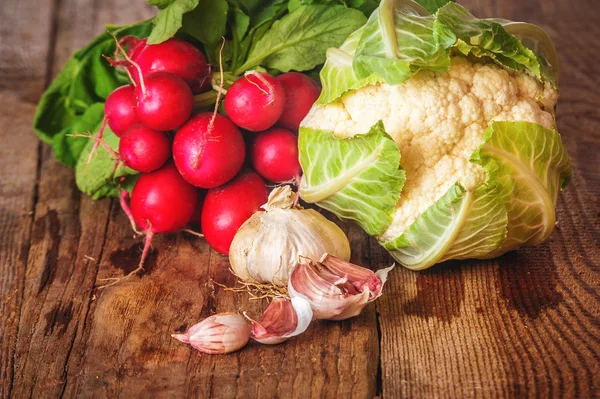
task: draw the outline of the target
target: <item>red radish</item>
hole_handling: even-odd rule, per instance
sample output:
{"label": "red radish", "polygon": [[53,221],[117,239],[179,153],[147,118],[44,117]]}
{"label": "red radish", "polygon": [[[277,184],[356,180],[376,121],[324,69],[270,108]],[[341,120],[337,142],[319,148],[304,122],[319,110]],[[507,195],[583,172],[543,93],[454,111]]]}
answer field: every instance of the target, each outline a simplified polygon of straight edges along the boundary
{"label": "red radish", "polygon": [[313,79],[301,73],[293,72],[289,72],[278,76],[277,79],[284,89],[286,96],[286,102],[284,110],[277,124],[292,131],[298,131],[301,121],[305,118],[312,106],[320,95],[321,88]]}
{"label": "red radish", "polygon": [[224,105],[226,113],[236,125],[244,129],[255,132],[265,130],[271,127],[275,124],[282,114],[285,104],[286,97],[283,88],[276,78],[266,73],[255,72],[251,72],[235,81],[228,90],[224,101]]}
{"label": "red radish", "polygon": [[107,98],[105,104],[105,117],[110,128],[119,138],[132,126],[139,122],[136,112],[136,99],[134,91],[135,87],[130,84],[115,89]]}
{"label": "red radish", "polygon": [[126,276],[122,278],[110,278],[113,282],[102,287],[113,285],[143,269],[144,261],[149,251],[154,233],[169,233],[183,228],[193,214],[196,204],[198,192],[195,188],[184,181],[173,164],[170,163],[155,171],[142,174],[136,183],[131,194],[130,207],[126,203],[127,194],[124,190],[121,199],[121,204],[125,212],[129,217],[133,227],[137,226],[141,227],[146,237],[144,247],[138,267]]}
{"label": "red radish", "polygon": [[227,255],[232,241],[237,231],[241,226],[254,212],[259,211],[261,206],[267,202],[268,193],[264,180],[255,172],[247,170],[243,172],[226,185],[208,191],[204,203],[201,221],[202,231],[208,244],[220,253]]}
{"label": "red radish", "polygon": [[257,172],[265,178],[274,182],[285,182],[294,179],[299,179],[300,170],[300,166],[298,158],[298,139],[295,134],[285,129],[279,128],[274,128],[257,134],[253,141],[251,152],[251,161],[252,165]]}
{"label": "red radish", "polygon": [[119,157],[128,167],[139,172],[150,172],[159,168],[167,161],[171,154],[171,145],[170,140],[164,132],[153,130],[142,125],[138,124],[129,129],[121,138],[119,142]]}
{"label": "red radish", "polygon": [[88,157],[87,163],[90,164],[93,156],[102,142],[103,133],[107,124],[116,135],[120,137],[132,126],[139,122],[136,111],[136,98],[134,92],[134,86],[130,84],[119,87],[109,94],[106,100],[104,109],[105,115],[101,126],[95,139],[95,143]]}
{"label": "red radish", "polygon": [[179,76],[164,72],[158,72],[146,75],[136,87],[135,92],[137,99],[137,104],[136,108],[138,117],[143,124],[152,129],[162,131],[169,131],[177,128],[187,121],[191,114],[194,103],[193,95],[188,85]]}
{"label": "red radish", "polygon": [[[137,63],[140,67],[144,77],[155,72],[167,72],[178,76],[184,80],[191,88],[194,93],[199,93],[209,90],[211,86],[211,82],[210,67],[201,51],[191,44],[185,41],[173,38],[159,44],[151,45],[146,44],[146,39],[138,39],[138,43],[131,41],[128,53],[133,61]],[[136,68],[130,68],[130,72],[135,82],[139,82],[139,76]]]}
{"label": "red radish", "polygon": [[198,195],[198,190],[183,180],[173,164],[170,163],[155,171],[142,174],[133,188],[130,205],[135,223],[145,231],[155,233],[169,233],[182,228],[190,219],[194,211]]}
{"label": "red radish", "polygon": [[201,113],[194,116],[177,131],[173,144],[173,157],[178,170],[186,181],[195,186],[203,188],[212,188],[220,186],[233,178],[240,170],[245,158],[245,146],[243,138],[238,128],[226,117],[220,114],[215,114],[212,126],[213,113]]}

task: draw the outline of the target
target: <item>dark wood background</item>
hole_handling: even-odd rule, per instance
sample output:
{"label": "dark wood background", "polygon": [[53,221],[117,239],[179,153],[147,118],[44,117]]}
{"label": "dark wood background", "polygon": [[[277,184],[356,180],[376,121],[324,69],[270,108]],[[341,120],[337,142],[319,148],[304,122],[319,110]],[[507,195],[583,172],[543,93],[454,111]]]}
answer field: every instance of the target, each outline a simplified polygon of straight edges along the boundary
{"label": "dark wood background", "polygon": [[[478,16],[530,21],[544,27],[554,39],[559,52],[562,82],[557,122],[574,165],[574,178],[558,200],[558,225],[550,240],[541,246],[511,253],[491,261],[450,262],[421,273],[395,269],[382,297],[359,317],[345,322],[317,322],[303,335],[277,346],[252,345],[230,356],[208,356],[197,352],[169,337],[214,312],[244,310],[256,315],[264,304],[221,289],[211,281],[233,284],[226,258],[211,251],[203,240],[181,234],[156,238],[145,275],[105,290],[93,289],[100,278],[122,274],[132,269],[140,253],[140,241],[133,238],[127,221],[115,200],[93,201],[77,191],[71,170],[55,162],[48,146],[39,144],[30,125],[37,100],[72,52],[101,32],[105,23],[123,24],[151,16],[154,11],[141,0],[1,0],[0,5],[0,397],[8,397],[260,397],[451,397],[600,397],[599,205],[600,95],[600,2],[579,0],[460,0]],[[378,268],[391,264],[391,257],[355,227],[346,225],[356,262]]]}

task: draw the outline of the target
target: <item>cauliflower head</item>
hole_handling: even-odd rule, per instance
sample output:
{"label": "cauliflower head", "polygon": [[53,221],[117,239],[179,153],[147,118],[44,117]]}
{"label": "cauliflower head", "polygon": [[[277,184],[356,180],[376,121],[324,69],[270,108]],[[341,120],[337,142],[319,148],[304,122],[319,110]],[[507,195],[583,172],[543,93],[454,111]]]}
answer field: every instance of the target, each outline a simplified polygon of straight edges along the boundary
{"label": "cauliflower head", "polygon": [[[375,235],[394,257],[407,267],[421,269],[450,258],[488,258],[523,245],[534,245],[548,238],[555,223],[554,209],[558,190],[567,183],[570,173],[569,161],[556,130],[554,112],[558,97],[553,71],[545,67],[548,54],[536,55],[496,22],[486,21],[494,34],[486,45],[486,31],[475,32],[474,17],[456,4],[448,4],[434,16],[425,15],[410,2],[402,2],[406,7],[391,7],[384,0],[365,27],[352,35],[342,47],[331,51],[322,73],[323,94],[302,123],[300,135],[300,159],[305,173],[300,192],[304,199],[318,204],[343,218],[355,220],[370,234]],[[386,19],[396,27],[396,64],[390,62],[390,43],[377,43],[389,39],[385,32]],[[455,41],[445,49],[439,47],[445,36],[452,33]],[[475,39],[460,36],[465,30],[478,37],[483,48],[473,46]],[[450,26],[441,38],[435,36],[445,22]],[[514,56],[510,61],[503,58],[509,52]],[[493,41],[501,37],[502,44]]]}
{"label": "cauliflower head", "polygon": [[403,194],[397,204],[392,223],[380,237],[384,242],[397,237],[458,181],[469,191],[484,182],[486,176],[482,167],[469,161],[470,157],[484,142],[484,132],[492,121],[524,121],[539,124],[549,130],[555,127],[554,110],[559,95],[551,84],[538,82],[533,76],[513,71],[492,63],[475,63],[463,57],[453,57],[449,72],[422,71],[403,84],[394,86],[386,83],[365,86],[329,104],[315,106],[303,122],[303,127],[329,131],[339,138],[348,138],[365,132],[379,121],[383,122],[386,132],[394,139],[401,153],[401,164],[406,173]]}

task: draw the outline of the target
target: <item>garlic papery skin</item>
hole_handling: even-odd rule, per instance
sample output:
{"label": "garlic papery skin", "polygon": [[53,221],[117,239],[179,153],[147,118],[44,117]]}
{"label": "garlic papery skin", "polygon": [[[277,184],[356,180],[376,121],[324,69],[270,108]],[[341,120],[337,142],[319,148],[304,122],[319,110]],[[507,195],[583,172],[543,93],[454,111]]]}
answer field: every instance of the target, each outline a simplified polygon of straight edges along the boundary
{"label": "garlic papery skin", "polygon": [[359,315],[365,306],[380,296],[389,272],[394,266],[380,270],[375,273],[368,269],[353,264],[342,259],[325,254],[319,263],[308,259],[297,265],[294,269],[289,279],[288,288],[289,293],[292,298],[302,298],[308,301],[313,311],[314,317],[318,319],[342,320]]}
{"label": "garlic papery skin", "polygon": [[238,350],[246,345],[250,337],[250,329],[245,319],[241,315],[234,313],[223,313],[211,316],[198,323],[193,326],[184,334],[172,334],[173,337],[184,343],[189,344],[196,349],[204,353],[213,354],[227,354]]}
{"label": "garlic papery skin", "polygon": [[248,282],[269,283],[282,287],[286,287],[291,269],[297,264],[299,257],[318,259],[326,252],[346,260],[350,260],[350,247],[347,237],[339,227],[314,210],[294,206],[295,195],[289,186],[282,186],[274,189],[269,197],[268,203],[263,206],[265,210],[254,214],[242,225],[236,234],[230,248],[229,259],[233,272],[241,279]]}
{"label": "garlic papery skin", "polygon": [[252,324],[252,338],[256,341],[263,344],[278,344],[292,337],[303,333],[308,327],[313,317],[313,313],[309,303],[302,298],[295,298],[291,299],[278,297],[273,299],[262,315],[260,321],[256,321],[250,318],[245,314]]}

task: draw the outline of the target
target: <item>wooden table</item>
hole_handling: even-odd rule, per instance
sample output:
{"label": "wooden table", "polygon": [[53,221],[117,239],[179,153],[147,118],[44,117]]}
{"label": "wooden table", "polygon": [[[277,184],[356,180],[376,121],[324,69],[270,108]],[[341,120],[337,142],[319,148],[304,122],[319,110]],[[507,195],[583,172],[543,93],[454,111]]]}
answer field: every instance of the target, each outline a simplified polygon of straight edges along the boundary
{"label": "wooden table", "polygon": [[[357,318],[343,322],[317,322],[303,335],[277,346],[252,345],[229,356],[206,356],[172,339],[169,334],[185,329],[213,312],[245,310],[256,316],[264,304],[219,288],[213,281],[233,285],[226,258],[211,251],[203,240],[181,234],[156,238],[145,275],[101,291],[94,288],[100,278],[122,274],[133,268],[140,253],[140,240],[132,238],[130,227],[116,200],[92,201],[76,189],[72,171],[55,161],[48,145],[41,145],[32,132],[31,121],[37,99],[71,53],[101,32],[105,23],[122,24],[151,16],[154,11],[141,0],[4,0],[0,1],[0,397],[262,397],[464,397],[600,397],[599,205],[600,91],[599,1],[528,0],[524,1],[461,0],[476,15],[530,21],[546,28],[558,47],[562,75],[558,125],[574,165],[574,178],[558,200],[558,225],[550,240],[542,246],[513,252],[493,261],[450,262],[420,274],[399,268],[393,272],[384,296]],[[345,225],[354,249],[353,261],[376,268],[389,265],[392,259],[374,242],[355,227]]]}

